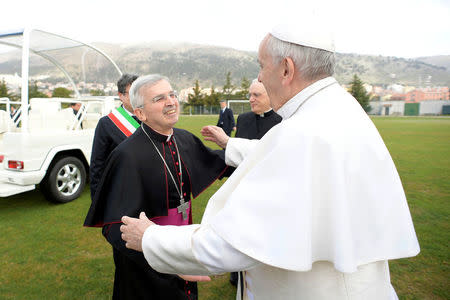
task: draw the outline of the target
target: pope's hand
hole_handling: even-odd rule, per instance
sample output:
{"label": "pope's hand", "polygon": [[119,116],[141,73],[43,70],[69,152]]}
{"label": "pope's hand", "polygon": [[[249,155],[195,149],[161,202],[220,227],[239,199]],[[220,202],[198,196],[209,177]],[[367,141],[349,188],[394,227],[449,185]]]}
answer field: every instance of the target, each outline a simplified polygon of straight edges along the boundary
{"label": "pope's hand", "polygon": [[229,139],[229,136],[224,132],[222,128],[216,126],[208,125],[210,126],[206,126],[201,129],[201,133],[204,137],[206,141],[211,141],[215,143],[220,147],[224,149],[225,149]]}
{"label": "pope's hand", "polygon": [[126,243],[126,247],[134,250],[142,252],[142,240],[145,230],[150,226],[155,224],[149,220],[146,216],[144,212],[140,212],[139,219],[123,216],[121,220],[124,225],[119,226],[122,233],[121,237]]}
{"label": "pope's hand", "polygon": [[211,281],[211,278],[209,276],[191,275],[182,275],[178,274],[179,277],[187,281],[197,282],[202,281]]}

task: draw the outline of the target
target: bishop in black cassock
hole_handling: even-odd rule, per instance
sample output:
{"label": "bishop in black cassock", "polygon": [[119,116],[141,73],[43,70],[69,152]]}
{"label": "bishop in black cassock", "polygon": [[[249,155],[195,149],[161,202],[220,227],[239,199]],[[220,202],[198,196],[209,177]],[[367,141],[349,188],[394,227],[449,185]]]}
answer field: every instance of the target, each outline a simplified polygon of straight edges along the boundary
{"label": "bishop in black cassock", "polygon": [[223,159],[223,152],[219,150],[214,151],[204,146],[200,139],[187,131],[173,127],[178,120],[179,106],[176,95],[167,79],[159,75],[146,75],[138,78],[132,85],[129,93],[134,112],[142,123],[133,134],[117,146],[108,158],[105,169],[96,191],[84,225],[103,228],[102,234],[113,247],[116,268],[114,284],[113,299],[138,299],[193,300],[197,299],[197,286],[195,282],[188,282],[176,275],[162,274],[152,269],[146,261],[142,253],[127,249],[120,233],[121,218],[125,215],[137,217],[142,211],[156,223],[162,225],[187,225],[192,223],[191,196],[196,197],[213,182],[222,175],[227,168]]}
{"label": "bishop in black cassock", "polygon": [[[121,217],[125,215],[137,217],[142,210],[156,223],[162,218],[168,215],[169,209],[176,209],[180,204],[180,198],[168,171],[159,155],[150,141],[150,137],[164,158],[177,183],[182,185],[184,200],[190,204],[191,194],[195,198],[221,175],[226,168],[219,151],[213,151],[203,145],[199,139],[187,131],[174,128],[173,136],[165,136],[154,131],[143,123],[133,135],[124,141],[111,153],[103,176],[85,222],[85,226],[103,227],[103,234],[108,241],[120,254],[119,259],[116,263],[116,273],[113,299],[196,299],[197,291],[196,283],[184,281],[178,276],[158,273],[149,266],[142,253],[126,248],[120,234]],[[187,224],[192,224],[192,215],[189,208]],[[181,172],[179,172],[178,155],[181,163]],[[144,133],[142,127],[149,136]]]}
{"label": "bishop in black cassock", "polygon": [[[180,198],[168,171],[159,155],[149,139],[151,138],[164,158],[178,185],[181,184],[185,201],[190,203],[191,195],[195,198],[221,175],[226,167],[219,151],[213,151],[203,145],[199,139],[187,131],[174,128],[173,136],[165,136],[154,131],[144,123],[131,137],[121,143],[111,154],[108,160],[105,171],[92,204],[85,221],[85,226],[103,227],[103,234],[108,241],[120,253],[118,263],[116,260],[116,275],[114,283],[114,299],[196,299],[197,290],[196,283],[188,282],[175,275],[170,275],[158,273],[149,266],[142,253],[127,249],[120,235],[121,217],[125,215],[137,217],[142,210],[155,222],[168,215],[170,209],[176,209],[180,204]],[[189,208],[187,224],[192,224],[192,215]],[[179,160],[181,164],[181,172],[179,172]],[[144,133],[142,126],[148,135]]]}

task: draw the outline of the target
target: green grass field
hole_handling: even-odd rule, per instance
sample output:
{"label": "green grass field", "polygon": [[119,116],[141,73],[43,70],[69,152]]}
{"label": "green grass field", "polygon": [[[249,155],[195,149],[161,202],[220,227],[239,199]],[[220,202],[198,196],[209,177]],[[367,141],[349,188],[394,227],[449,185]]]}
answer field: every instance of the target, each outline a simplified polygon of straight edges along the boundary
{"label": "green grass field", "polygon": [[[113,271],[114,269],[110,246],[102,237],[99,229],[81,227],[90,203],[88,187],[79,199],[70,203],[60,205],[48,203],[38,190],[6,198],[0,198],[0,299],[110,299],[112,294]],[[450,235],[449,221],[450,209],[450,118],[385,118],[377,117],[373,119],[393,157],[403,182],[422,252],[417,257],[390,262],[392,283],[396,289],[400,299],[450,299],[449,247]],[[228,274],[214,277],[212,282],[199,284],[200,299],[235,299],[235,290],[228,282]],[[199,130],[203,125],[216,123],[217,116],[182,116],[177,127],[187,129],[199,135]],[[194,221],[199,223],[208,198],[221,186],[222,182],[216,182],[198,198],[194,202]]]}

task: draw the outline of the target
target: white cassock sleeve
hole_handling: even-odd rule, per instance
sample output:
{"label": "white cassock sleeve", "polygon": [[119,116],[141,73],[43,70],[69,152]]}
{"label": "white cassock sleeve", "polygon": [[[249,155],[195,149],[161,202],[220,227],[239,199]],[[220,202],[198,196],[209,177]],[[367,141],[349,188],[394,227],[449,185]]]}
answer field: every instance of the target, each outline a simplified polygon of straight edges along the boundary
{"label": "white cassock sleeve", "polygon": [[161,226],[155,225],[151,226],[145,231],[142,242],[143,253],[150,266],[159,272],[163,273],[193,275],[198,275],[219,274],[232,271],[247,270],[259,265],[260,263],[232,247],[214,232],[209,225],[202,225],[196,224],[187,226]]}
{"label": "white cassock sleeve", "polygon": [[260,140],[252,140],[240,138],[229,138],[225,151],[225,163],[230,166],[237,167],[249,153],[253,150],[255,146]]}

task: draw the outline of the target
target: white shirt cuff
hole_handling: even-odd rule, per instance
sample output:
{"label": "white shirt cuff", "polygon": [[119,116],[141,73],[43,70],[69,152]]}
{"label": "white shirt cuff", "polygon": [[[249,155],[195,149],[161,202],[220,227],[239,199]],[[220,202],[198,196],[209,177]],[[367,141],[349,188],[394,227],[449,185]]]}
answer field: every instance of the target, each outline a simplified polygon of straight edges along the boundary
{"label": "white shirt cuff", "polygon": [[240,138],[230,138],[227,143],[225,151],[225,163],[230,166],[237,167],[260,140],[252,140]]}
{"label": "white shirt cuff", "polygon": [[209,225],[202,225],[197,224],[185,226],[165,226],[151,225],[145,232],[142,241],[142,246],[144,255],[148,263],[156,270],[162,273],[192,275],[197,275],[220,274],[226,272],[244,270],[252,268],[260,263],[244,254],[234,248],[214,232]]}
{"label": "white shirt cuff", "polygon": [[208,273],[207,269],[197,261],[192,251],[192,244],[191,242],[193,233],[201,226],[197,224],[196,225],[180,226],[167,226],[151,225],[145,232],[142,241],[142,246],[144,255],[148,263],[157,271],[162,273],[191,275],[204,275]]}

